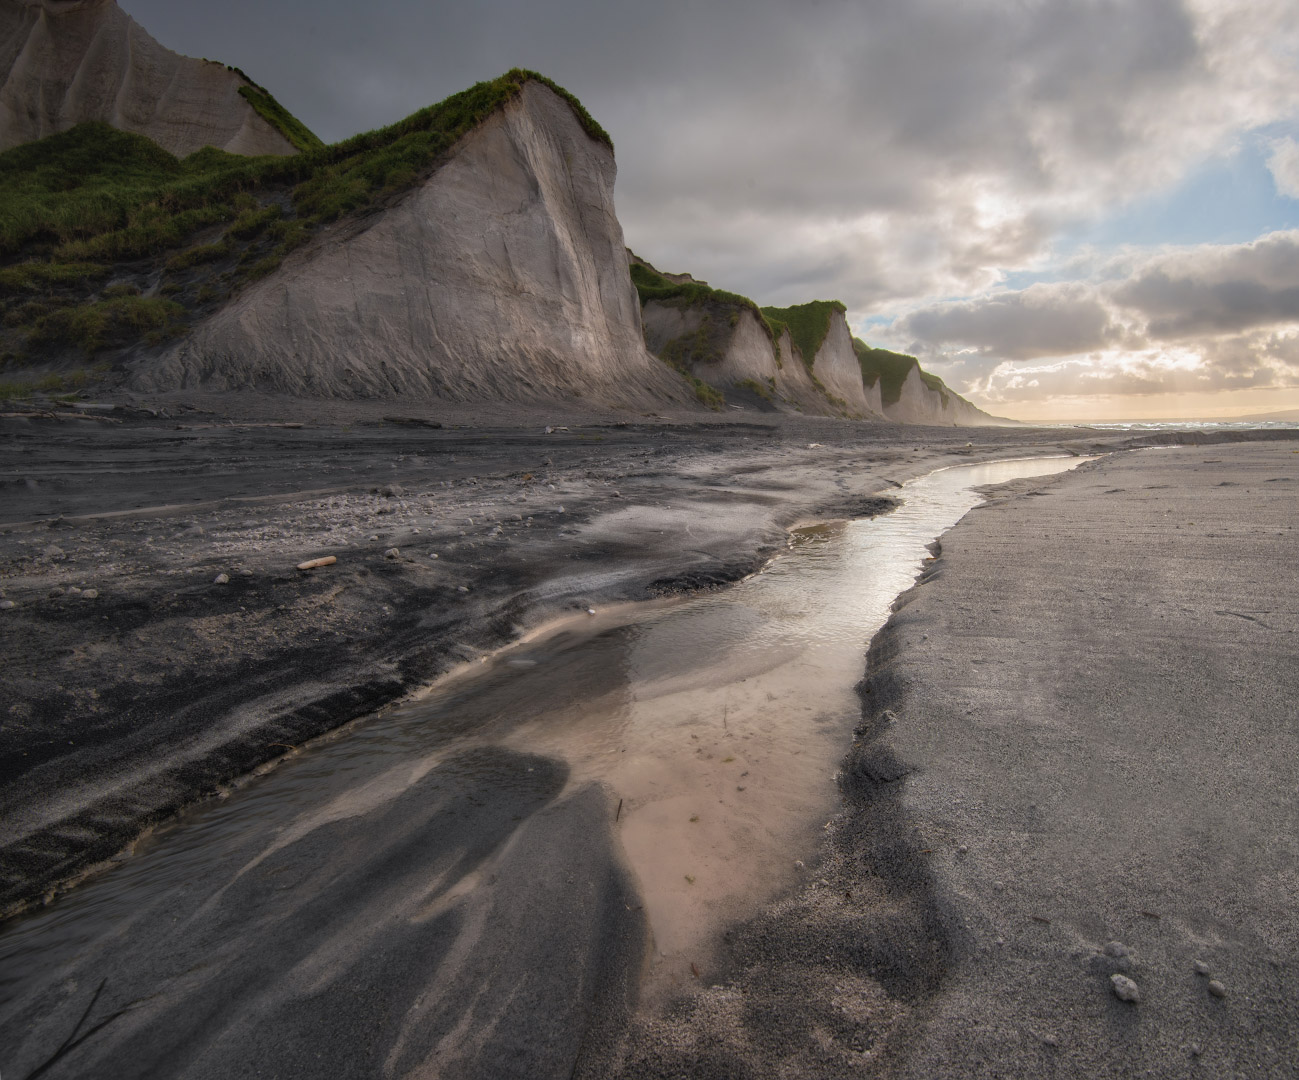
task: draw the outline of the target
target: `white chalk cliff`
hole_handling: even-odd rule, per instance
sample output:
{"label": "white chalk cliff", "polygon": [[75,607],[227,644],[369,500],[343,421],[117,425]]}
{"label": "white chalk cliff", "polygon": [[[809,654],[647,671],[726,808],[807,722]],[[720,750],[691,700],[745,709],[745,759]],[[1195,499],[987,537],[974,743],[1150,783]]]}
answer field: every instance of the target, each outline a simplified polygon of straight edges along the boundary
{"label": "white chalk cliff", "polygon": [[641,313],[612,199],[616,168],[611,148],[586,132],[568,102],[535,80],[454,148],[449,159],[422,184],[382,211],[331,226],[269,276],[241,293],[161,357],[140,362],[133,379],[138,387],[262,388],[306,396],[361,397],[401,394],[457,400],[539,400],[568,396],[630,406],[689,400],[682,379],[645,349]]}
{"label": "white chalk cliff", "polygon": [[148,137],[172,153],[182,157],[208,145],[243,155],[291,155],[298,150],[239,93],[250,82],[221,64],[182,56],[161,46],[111,0],[0,0],[0,151],[94,120]]}

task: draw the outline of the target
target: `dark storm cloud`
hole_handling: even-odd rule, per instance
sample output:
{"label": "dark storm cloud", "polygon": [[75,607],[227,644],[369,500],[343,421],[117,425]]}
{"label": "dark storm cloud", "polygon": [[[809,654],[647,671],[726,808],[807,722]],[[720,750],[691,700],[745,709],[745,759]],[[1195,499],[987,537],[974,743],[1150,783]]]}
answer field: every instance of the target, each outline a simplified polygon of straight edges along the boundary
{"label": "dark storm cloud", "polygon": [[1146,333],[1153,339],[1176,340],[1194,336],[1236,331],[1290,321],[1299,322],[1299,235],[1287,233],[1267,236],[1251,244],[1222,249],[1214,248],[1156,262],[1113,291],[1113,301],[1140,314],[1146,321]]}
{"label": "dark storm cloud", "polygon": [[937,305],[913,313],[901,320],[897,331],[933,348],[972,348],[1007,359],[1024,359],[1075,354],[1104,347],[1115,336],[1108,310],[1091,288],[1079,282],[1062,285],[1035,285],[1022,291],[998,293],[974,300]]}

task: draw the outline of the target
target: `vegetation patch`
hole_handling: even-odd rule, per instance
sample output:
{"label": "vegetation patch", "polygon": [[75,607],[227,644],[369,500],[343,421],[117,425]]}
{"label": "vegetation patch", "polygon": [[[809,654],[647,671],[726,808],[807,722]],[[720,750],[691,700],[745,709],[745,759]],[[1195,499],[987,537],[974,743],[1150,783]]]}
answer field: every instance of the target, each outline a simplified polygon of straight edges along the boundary
{"label": "vegetation patch", "polygon": [[760,311],[773,328],[788,329],[794,346],[806,368],[811,371],[817,354],[828,335],[833,313],[845,314],[847,308],[837,300],[828,301],[817,300],[785,308],[765,307]]}
{"label": "vegetation patch", "polygon": [[[207,147],[181,161],[144,137],[94,122],[0,153],[0,321],[7,327],[0,348],[31,362],[34,348],[50,349],[71,334],[82,347],[133,346],[184,322],[168,307],[165,320],[135,317],[159,307],[108,313],[112,333],[72,332],[101,318],[99,280],[107,276],[129,277],[146,298],[178,304],[192,321],[223,301],[245,283],[272,272],[290,252],[306,243],[327,223],[399,197],[443,164],[456,144],[535,81],[545,85],[567,101],[588,136],[612,148],[611,139],[572,95],[535,72],[516,69],[419,111],[393,125],[325,147],[259,86],[242,87],[243,96],[302,152],[292,157],[246,157]],[[53,309],[78,308],[78,314],[40,323]],[[141,335],[132,341],[127,331],[138,322]]]}
{"label": "vegetation patch", "polygon": [[774,380],[772,380],[773,385],[770,388],[755,380],[747,378],[736,382],[736,387],[751,392],[763,400],[770,402],[774,401],[773,395],[774,387]]}
{"label": "vegetation patch", "polygon": [[60,308],[38,318],[29,332],[29,339],[32,344],[56,344],[74,346],[91,355],[107,346],[144,337],[152,343],[159,343],[180,330],[184,326],[185,308],[171,300],[126,294],[116,294],[109,298],[73,307]]}
{"label": "vegetation patch", "polygon": [[240,95],[245,98],[256,112],[274,128],[293,146],[300,152],[322,149],[325,144],[299,120],[291,114],[266,90],[248,80],[248,84],[239,88]]}
{"label": "vegetation patch", "polygon": [[747,297],[713,288],[702,282],[673,282],[642,260],[633,259],[630,267],[631,277],[643,306],[652,300],[672,306],[684,308],[704,307],[711,312],[725,310],[727,326],[734,327],[742,310],[750,310],[766,330],[775,346],[778,334],[774,335],[771,326],[756,303]]}

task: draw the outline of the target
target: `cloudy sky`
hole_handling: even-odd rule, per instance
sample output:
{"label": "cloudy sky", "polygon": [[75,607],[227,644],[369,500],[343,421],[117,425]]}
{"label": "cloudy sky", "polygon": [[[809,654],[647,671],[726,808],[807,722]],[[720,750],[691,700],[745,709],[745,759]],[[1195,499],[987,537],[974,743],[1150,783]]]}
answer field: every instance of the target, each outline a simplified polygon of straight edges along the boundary
{"label": "cloudy sky", "polygon": [[328,141],[383,124],[515,65],[540,70],[577,94],[614,138],[619,165],[618,210],[630,246],[663,269],[688,271],[767,305],[838,297],[866,341],[911,352],[970,398],[995,412],[1032,420],[1236,415],[1299,407],[1299,0],[657,0],[482,0],[472,3],[330,0],[119,0],[122,6],[171,49],[239,65]]}

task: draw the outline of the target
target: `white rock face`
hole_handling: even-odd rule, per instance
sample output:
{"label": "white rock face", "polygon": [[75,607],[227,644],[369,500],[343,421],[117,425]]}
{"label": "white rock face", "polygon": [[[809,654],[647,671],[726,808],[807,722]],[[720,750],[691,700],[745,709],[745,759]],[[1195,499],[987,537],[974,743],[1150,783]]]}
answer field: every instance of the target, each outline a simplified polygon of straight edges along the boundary
{"label": "white rock face", "polygon": [[[796,354],[787,330],[781,335],[778,354],[766,329],[751,310],[741,309],[719,361],[691,363],[691,374],[721,390],[749,379],[766,388],[772,388],[776,407],[785,411],[798,411],[815,415],[842,415],[842,410],[833,404],[816,386],[804,364]],[[825,345],[818,354],[816,374],[828,391],[849,402],[849,413],[867,418],[881,418],[881,412],[870,405],[843,316],[836,315],[842,331],[828,349]],[[672,340],[696,332],[706,316],[698,307],[683,308],[653,300],[646,303],[643,314],[645,335],[651,349],[659,352]],[[846,345],[851,367],[844,366],[839,336]]]}
{"label": "white rock face", "polygon": [[904,380],[899,401],[882,407],[886,417],[901,423],[949,426],[1013,426],[1015,422],[989,415],[949,389],[945,396],[938,391],[930,389],[921,378],[918,367],[913,366]]}
{"label": "white rock face", "polygon": [[846,401],[848,412],[863,417],[877,417],[881,414],[877,389],[873,401],[867,397],[859,362],[852,345],[852,339],[844,315],[837,310],[831,312],[830,324],[825,338],[817,352],[811,371],[831,395]]}
{"label": "white rock face", "polygon": [[464,139],[430,179],[385,211],[329,229],[313,244],[294,253],[281,268],[221,309],[161,358],[139,362],[133,381],[147,389],[201,386],[213,389],[256,387],[307,396],[351,398],[406,394],[455,400],[538,400],[569,396],[630,405],[693,401],[682,380],[644,347],[640,309],[612,199],[616,169],[611,150],[585,133],[569,105],[546,87],[529,82],[516,98]]}
{"label": "white rock face", "polygon": [[291,155],[297,150],[238,93],[247,82],[221,64],[181,56],[161,46],[111,0],[0,0],[0,151],[94,120],[148,137],[179,157],[209,145],[240,154]]}

